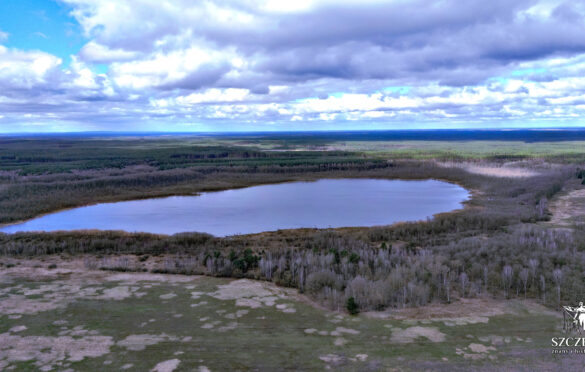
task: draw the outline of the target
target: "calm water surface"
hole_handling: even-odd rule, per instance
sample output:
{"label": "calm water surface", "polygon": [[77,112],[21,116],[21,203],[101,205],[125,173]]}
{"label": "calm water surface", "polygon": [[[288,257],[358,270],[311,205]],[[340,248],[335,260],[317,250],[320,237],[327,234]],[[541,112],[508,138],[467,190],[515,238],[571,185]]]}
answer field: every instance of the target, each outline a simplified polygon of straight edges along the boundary
{"label": "calm water surface", "polygon": [[326,228],[335,227],[388,225],[396,222],[421,220],[439,213],[460,208],[469,195],[468,191],[457,185],[435,180],[413,181],[366,179],[325,179],[314,182],[297,182],[258,186],[241,189],[204,193],[199,196],[180,196],[92,205],[54,213],[18,224],[2,227],[0,231],[10,233],[21,231],[47,231],[89,229],[135,231],[167,234],[191,231],[204,232],[219,236],[306,227]]}

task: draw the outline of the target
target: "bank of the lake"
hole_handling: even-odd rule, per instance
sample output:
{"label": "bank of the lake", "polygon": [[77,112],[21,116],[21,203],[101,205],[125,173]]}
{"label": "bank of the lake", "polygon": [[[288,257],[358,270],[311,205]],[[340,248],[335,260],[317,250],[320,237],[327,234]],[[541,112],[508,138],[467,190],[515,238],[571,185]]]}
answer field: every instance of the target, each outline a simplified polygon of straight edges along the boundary
{"label": "bank of the lake", "polygon": [[218,236],[255,233],[284,229],[307,228],[334,228],[358,226],[362,227],[390,225],[397,222],[423,220],[438,214],[461,208],[463,202],[470,198],[470,193],[459,185],[436,180],[413,180],[353,179],[323,179],[311,182],[293,182],[258,186],[214,192],[206,192],[196,196],[178,196],[99,204],[61,211],[20,223],[2,227],[0,232],[76,230],[90,229],[169,234],[191,231],[203,232]]}

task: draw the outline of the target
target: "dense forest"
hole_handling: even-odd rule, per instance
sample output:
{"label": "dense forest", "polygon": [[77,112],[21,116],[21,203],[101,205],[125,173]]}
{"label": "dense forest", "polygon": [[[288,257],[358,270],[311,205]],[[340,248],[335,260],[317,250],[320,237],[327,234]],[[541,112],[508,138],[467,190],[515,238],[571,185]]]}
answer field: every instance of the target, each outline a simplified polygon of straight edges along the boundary
{"label": "dense forest", "polygon": [[[82,255],[88,268],[128,271],[150,270],[156,272],[254,278],[296,288],[329,308],[361,311],[424,305],[434,301],[449,302],[461,297],[534,298],[550,306],[578,300],[584,297],[585,231],[581,225],[566,229],[549,228],[541,223],[549,217],[548,202],[567,186],[579,187],[583,178],[582,167],[569,161],[554,163],[540,159],[513,159],[524,162],[521,166],[540,171],[534,177],[504,178],[471,173],[460,167],[447,167],[434,160],[389,159],[377,154],[335,151],[266,151],[256,147],[183,143],[179,145],[161,140],[150,143],[133,142],[132,146],[114,141],[32,140],[24,147],[21,139],[4,140],[0,153],[0,223],[17,221],[59,209],[99,202],[198,192],[286,181],[325,178],[358,177],[418,179],[435,178],[458,183],[473,191],[473,197],[464,210],[439,215],[430,220],[383,227],[325,230],[303,229],[221,238],[199,233],[186,233],[169,236],[134,233],[94,231],[0,234],[0,265],[10,265],[10,257],[27,257],[57,254],[63,257]],[[501,164],[511,159],[491,157],[472,161]],[[458,163],[464,159],[455,156],[442,159]]]}

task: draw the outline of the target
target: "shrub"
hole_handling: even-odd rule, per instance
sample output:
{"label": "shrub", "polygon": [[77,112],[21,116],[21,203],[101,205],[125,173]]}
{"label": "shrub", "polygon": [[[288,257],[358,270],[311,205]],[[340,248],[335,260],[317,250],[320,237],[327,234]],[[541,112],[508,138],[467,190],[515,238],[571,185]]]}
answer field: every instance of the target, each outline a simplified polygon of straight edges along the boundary
{"label": "shrub", "polygon": [[359,309],[354,297],[348,297],[346,307],[350,315],[355,315],[359,313]]}

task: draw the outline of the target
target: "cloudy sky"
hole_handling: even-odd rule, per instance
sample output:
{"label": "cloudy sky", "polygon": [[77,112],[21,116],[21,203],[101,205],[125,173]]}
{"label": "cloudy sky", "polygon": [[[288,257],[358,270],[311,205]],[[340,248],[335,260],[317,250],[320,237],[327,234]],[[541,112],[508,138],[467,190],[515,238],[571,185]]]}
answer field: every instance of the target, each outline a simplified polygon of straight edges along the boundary
{"label": "cloudy sky", "polygon": [[0,132],[94,131],[98,130],[149,131],[316,130],[326,129],[559,127],[582,126],[585,115],[585,2],[541,0],[293,0],[0,0]]}

